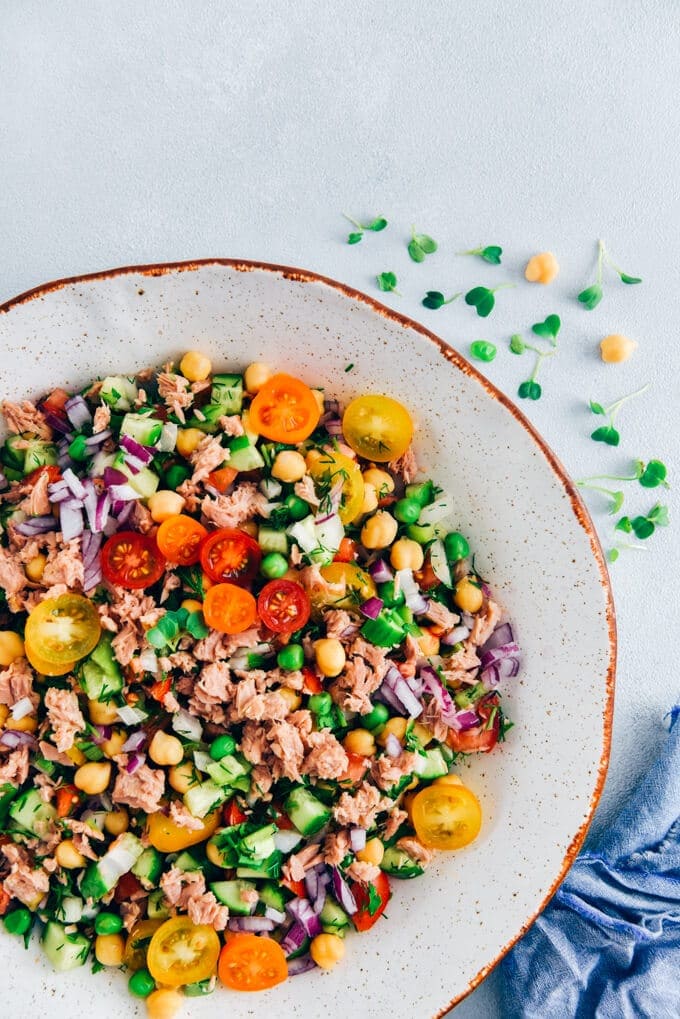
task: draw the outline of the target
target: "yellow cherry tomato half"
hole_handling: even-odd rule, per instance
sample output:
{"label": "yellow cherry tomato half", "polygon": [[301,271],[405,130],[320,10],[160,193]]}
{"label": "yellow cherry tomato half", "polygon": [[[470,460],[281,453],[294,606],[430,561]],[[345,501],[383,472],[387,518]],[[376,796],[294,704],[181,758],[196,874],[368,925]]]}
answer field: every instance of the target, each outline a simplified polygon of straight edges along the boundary
{"label": "yellow cherry tomato half", "polygon": [[147,968],[159,985],[174,987],[199,982],[212,976],[215,971],[220,952],[220,940],[215,930],[210,925],[196,925],[188,917],[178,916],[163,923],[152,937],[147,954]]}
{"label": "yellow cherry tomato half", "polygon": [[86,597],[76,594],[65,594],[40,602],[31,612],[26,623],[25,639],[38,657],[55,665],[60,665],[77,661],[90,653],[98,642],[101,630],[99,616],[93,603]]}
{"label": "yellow cherry tomato half", "polygon": [[326,587],[310,591],[310,599],[314,607],[323,607],[329,605],[336,607],[356,610],[356,606],[377,595],[376,586],[370,575],[355,564],[349,563],[333,562],[319,569],[321,576],[331,590]]}
{"label": "yellow cherry tomato half", "polygon": [[192,830],[179,826],[169,817],[160,812],[149,815],[147,819],[146,833],[150,844],[159,851],[166,853],[177,852],[206,840],[213,835],[218,825],[219,817],[219,811],[215,811],[204,818],[200,829]]}
{"label": "yellow cherry tomato half", "polygon": [[342,484],[341,500],[338,512],[341,520],[344,524],[350,523],[358,514],[362,508],[364,497],[364,482],[359,465],[352,459],[336,451],[314,450],[307,456],[307,467],[315,483],[320,498],[331,493],[336,485]]}
{"label": "yellow cherry tomato half", "polygon": [[414,796],[410,806],[412,822],[419,840],[425,846],[442,850],[454,850],[462,848],[472,842],[479,834],[482,818],[480,803],[475,795],[464,785],[441,785],[427,787]]}
{"label": "yellow cherry tomato half", "polygon": [[39,673],[45,676],[54,677],[64,675],[72,671],[76,664],[75,661],[60,664],[56,664],[49,662],[36,653],[29,641],[26,641],[24,647],[25,656],[33,668]]}
{"label": "yellow cherry tomato half", "polygon": [[409,447],[413,434],[413,423],[409,413],[403,405],[392,398],[379,395],[366,395],[355,398],[348,405],[343,416],[342,426],[343,434],[347,443],[357,454],[366,459],[378,462],[387,462],[399,458]]}
{"label": "yellow cherry tomato half", "polygon": [[160,919],[138,921],[132,929],[126,940],[123,962],[130,971],[134,972],[146,966],[147,951],[152,937],[164,922]]}

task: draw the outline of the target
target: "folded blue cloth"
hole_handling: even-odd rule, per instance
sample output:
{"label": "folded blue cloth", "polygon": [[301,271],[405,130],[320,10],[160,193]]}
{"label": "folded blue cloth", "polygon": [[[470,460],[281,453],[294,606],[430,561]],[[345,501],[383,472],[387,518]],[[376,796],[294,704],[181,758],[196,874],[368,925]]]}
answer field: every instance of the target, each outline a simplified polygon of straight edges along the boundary
{"label": "folded blue cloth", "polygon": [[680,704],[670,712],[670,732],[666,748],[615,823],[603,837],[597,851],[581,853],[551,903],[502,963],[503,1016],[513,1019],[680,1019],[680,724]]}

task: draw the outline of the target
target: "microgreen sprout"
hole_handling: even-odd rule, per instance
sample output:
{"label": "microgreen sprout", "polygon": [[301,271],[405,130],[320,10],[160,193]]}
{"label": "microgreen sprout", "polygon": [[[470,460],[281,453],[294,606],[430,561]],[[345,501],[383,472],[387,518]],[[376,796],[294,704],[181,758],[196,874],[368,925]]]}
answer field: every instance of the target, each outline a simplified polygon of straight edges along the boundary
{"label": "microgreen sprout", "polygon": [[536,323],[531,327],[534,334],[542,338],[547,338],[553,347],[557,347],[557,338],[561,325],[561,321],[558,315],[552,314],[547,316],[543,322]]}
{"label": "microgreen sprout", "polygon": [[553,349],[549,350],[543,350],[536,346],[526,342],[520,334],[513,334],[510,340],[509,347],[513,354],[520,355],[527,351],[533,352],[536,356],[533,372],[529,378],[520,384],[518,391],[519,397],[536,401],[542,397],[542,387],[537,381],[537,377],[541,364],[546,358],[554,356],[556,352],[558,334],[561,327],[561,321],[558,315],[550,314],[543,322],[535,323],[532,327],[532,331],[540,337],[548,339]]}
{"label": "microgreen sprout", "polygon": [[424,261],[427,255],[434,253],[438,247],[437,243],[433,238],[426,234],[416,233],[414,225],[412,231],[411,239],[407,246],[408,252],[412,260],[419,263]]}
{"label": "microgreen sprout", "polygon": [[615,529],[629,534],[633,532],[639,540],[645,540],[653,534],[657,526],[668,526],[669,520],[668,506],[656,503],[646,515],[640,515],[631,519],[627,516],[621,517],[617,523]]}
{"label": "microgreen sprout", "polygon": [[490,342],[482,340],[478,340],[470,343],[470,354],[475,359],[487,363],[491,362],[495,359],[497,352],[496,346]]}
{"label": "microgreen sprout", "polygon": [[605,263],[615,271],[623,283],[631,285],[641,283],[643,279],[628,274],[621,270],[611,259],[602,240],[599,240],[596,276],[596,281],[578,294],[578,300],[588,310],[592,310],[601,302],[603,295],[603,267]]}
{"label": "microgreen sprout", "polygon": [[384,292],[393,292],[400,296],[399,292],[396,288],[397,284],[397,276],[392,272],[387,271],[380,274],[376,277],[379,289]]}
{"label": "microgreen sprout", "polygon": [[502,248],[496,245],[481,247],[460,252],[459,254],[465,256],[478,256],[490,264],[501,264]]}
{"label": "microgreen sprout", "polygon": [[647,488],[655,488],[661,486],[668,488],[667,475],[667,468],[661,460],[653,459],[646,464],[640,460],[634,462],[632,475],[600,475],[587,477],[576,482],[578,487],[598,492],[605,495],[611,502],[610,513],[614,514],[620,510],[624,500],[624,495],[622,491],[615,491],[595,483],[601,481],[612,481],[629,482],[638,481],[641,486]]}
{"label": "microgreen sprout", "polygon": [[620,543],[607,551],[607,559],[611,564],[618,560],[621,551],[626,550],[633,550],[646,551],[644,546],[627,543]]}
{"label": "microgreen sprout", "polygon": [[347,243],[351,245],[360,242],[364,236],[364,231],[379,232],[385,229],[388,224],[387,220],[381,216],[374,218],[370,223],[362,224],[343,212],[343,216],[356,228],[356,232],[349,233]]}
{"label": "microgreen sprout", "polygon": [[478,286],[473,288],[465,294],[465,303],[475,308],[479,317],[488,317],[495,305],[495,300],[494,296],[497,291],[506,288],[511,288],[516,285],[508,282],[491,289],[482,286]]}
{"label": "microgreen sprout", "polygon": [[428,291],[422,301],[422,305],[432,310],[437,310],[443,306],[451,303],[457,299],[462,294],[459,292],[453,294],[450,298],[446,299],[443,293],[436,291]]}
{"label": "microgreen sprout", "polygon": [[606,425],[601,426],[591,433],[591,438],[595,441],[605,443],[612,446],[619,446],[620,435],[615,426],[615,420],[622,406],[631,399],[645,392],[649,387],[649,383],[638,390],[619,399],[606,407],[592,400],[588,403],[593,414],[607,417],[608,421]]}

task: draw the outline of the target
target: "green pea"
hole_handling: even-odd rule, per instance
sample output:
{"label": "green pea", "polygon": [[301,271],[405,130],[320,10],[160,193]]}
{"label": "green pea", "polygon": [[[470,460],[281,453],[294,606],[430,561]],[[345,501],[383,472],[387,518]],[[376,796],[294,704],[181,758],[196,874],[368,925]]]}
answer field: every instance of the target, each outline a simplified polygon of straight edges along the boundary
{"label": "green pea", "polygon": [[147,998],[155,989],[155,981],[147,969],[142,968],[131,975],[128,984],[128,988],[131,994],[140,998]]}
{"label": "green pea", "polygon": [[387,607],[393,607],[404,604],[405,599],[404,593],[400,589],[395,595],[395,585],[394,581],[388,581],[378,585],[377,589],[379,597]]}
{"label": "green pea", "polygon": [[487,341],[478,340],[470,344],[470,353],[472,357],[483,362],[489,362],[493,361],[497,353],[497,348],[494,344]]}
{"label": "green pea", "polygon": [[86,441],[86,437],[79,433],[72,441],[69,446],[69,456],[74,460],[79,461],[83,461],[87,459],[89,455],[89,452]]}
{"label": "green pea", "polygon": [[363,726],[370,731],[383,726],[387,721],[389,717],[389,710],[384,704],[378,703],[373,706],[371,711],[361,719]]}
{"label": "green pea", "polygon": [[234,752],[236,748],[236,741],[230,734],[222,734],[213,741],[209,749],[209,753],[212,759],[218,761]]}
{"label": "green pea", "polygon": [[108,912],[102,912],[97,915],[94,923],[94,927],[96,935],[109,935],[119,933],[123,928],[123,922],[120,916],[114,913]]}
{"label": "green pea", "polygon": [[293,520],[298,521],[309,515],[310,509],[309,504],[294,494],[289,494],[283,503],[288,511]]}
{"label": "green pea", "polygon": [[185,465],[175,464],[168,469],[164,476],[165,486],[169,489],[175,491],[183,482],[189,478],[191,472]]}
{"label": "green pea", "polygon": [[22,935],[26,934],[31,927],[33,918],[31,912],[27,909],[22,907],[14,910],[7,914],[3,920],[6,929],[10,934]]}
{"label": "green pea", "polygon": [[433,501],[434,495],[434,488],[432,480],[421,483],[412,483],[407,485],[405,490],[406,498],[414,500],[422,507]]}
{"label": "green pea", "polygon": [[450,532],[444,539],[445,552],[447,560],[454,562],[469,556],[470,552],[469,544],[463,535],[457,532]]}
{"label": "green pea", "polygon": [[316,714],[321,715],[326,715],[332,710],[332,699],[329,693],[323,692],[324,693],[315,694],[310,696],[308,704],[310,710]]}
{"label": "green pea", "polygon": [[425,545],[433,541],[437,536],[436,526],[432,524],[419,525],[413,524],[407,527],[407,535],[421,545]]}
{"label": "green pea", "polygon": [[287,571],[289,567],[288,561],[284,555],[278,552],[272,552],[263,557],[260,567],[260,571],[265,578],[270,579],[276,579],[282,577]]}
{"label": "green pea", "polygon": [[405,524],[416,524],[421,511],[421,504],[414,498],[404,498],[397,501],[393,508],[393,514],[398,521]]}
{"label": "green pea", "polygon": [[304,652],[303,648],[300,644],[290,643],[284,647],[278,652],[277,659],[278,666],[284,670],[293,671],[301,669],[304,663]]}

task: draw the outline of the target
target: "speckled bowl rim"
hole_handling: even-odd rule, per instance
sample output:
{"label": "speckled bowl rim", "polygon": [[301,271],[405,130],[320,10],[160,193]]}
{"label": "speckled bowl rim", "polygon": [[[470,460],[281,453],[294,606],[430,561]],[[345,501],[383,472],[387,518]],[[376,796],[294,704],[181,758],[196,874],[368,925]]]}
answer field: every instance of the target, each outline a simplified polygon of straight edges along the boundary
{"label": "speckled bowl rim", "polygon": [[609,646],[609,663],[606,676],[606,701],[603,716],[603,746],[598,768],[596,785],[591,795],[588,813],[569,846],[557,875],[540,905],[527,919],[518,932],[501,950],[493,960],[481,968],[465,990],[443,1006],[433,1019],[439,1019],[471,993],[498,964],[529,928],[551,899],[576,857],[583,843],[603,789],[610,756],[617,649],[616,617],[612,589],[603,551],[589,513],[576,488],[559,459],[530,422],[514,403],[446,342],[418,322],[390,308],[368,295],[346,284],[309,270],[252,260],[221,258],[206,258],[194,260],[126,266],[54,280],[27,290],[0,305],[0,313],[6,313],[18,306],[73,284],[104,280],[130,274],[136,274],[156,277],[171,273],[195,271],[203,267],[223,266],[239,272],[269,272],[300,283],[321,283],[355,301],[359,301],[384,318],[414,331],[437,346],[445,359],[457,369],[477,382],[491,398],[499,402],[523,427],[542,453],[567,494],[577,521],[587,534],[605,595]]}

